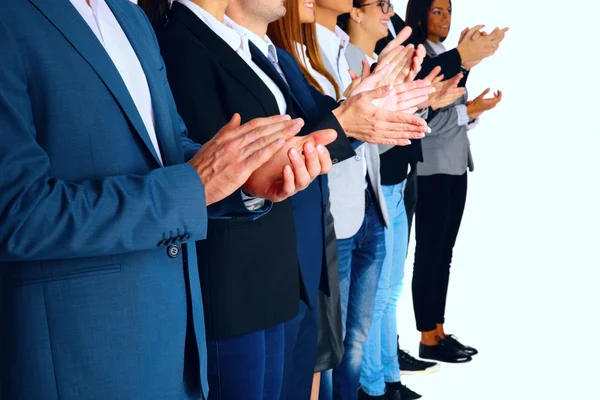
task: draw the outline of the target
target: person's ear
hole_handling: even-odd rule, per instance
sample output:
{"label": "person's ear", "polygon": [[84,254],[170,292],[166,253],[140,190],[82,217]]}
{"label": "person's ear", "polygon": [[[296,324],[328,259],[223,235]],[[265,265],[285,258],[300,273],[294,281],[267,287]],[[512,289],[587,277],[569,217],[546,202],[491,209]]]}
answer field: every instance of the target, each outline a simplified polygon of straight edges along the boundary
{"label": "person's ear", "polygon": [[361,22],[362,11],[358,8],[353,8],[350,13],[350,18],[355,22],[360,24]]}

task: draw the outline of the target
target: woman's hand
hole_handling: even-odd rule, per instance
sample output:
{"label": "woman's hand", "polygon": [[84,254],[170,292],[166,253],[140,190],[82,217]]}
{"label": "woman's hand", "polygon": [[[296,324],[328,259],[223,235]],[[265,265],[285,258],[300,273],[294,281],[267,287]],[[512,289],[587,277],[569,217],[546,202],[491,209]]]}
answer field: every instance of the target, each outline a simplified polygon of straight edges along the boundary
{"label": "woman's hand", "polygon": [[502,93],[499,89],[492,98],[484,98],[490,91],[489,87],[481,93],[478,97],[471,101],[467,102],[467,113],[471,121],[481,116],[485,112],[494,108],[502,99]]}

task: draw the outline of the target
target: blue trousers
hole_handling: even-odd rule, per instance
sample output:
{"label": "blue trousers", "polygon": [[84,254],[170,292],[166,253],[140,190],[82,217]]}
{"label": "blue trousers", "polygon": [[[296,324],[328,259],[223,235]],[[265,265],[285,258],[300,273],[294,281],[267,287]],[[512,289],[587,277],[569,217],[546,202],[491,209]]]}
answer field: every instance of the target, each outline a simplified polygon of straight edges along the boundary
{"label": "blue trousers", "polygon": [[372,202],[365,208],[365,217],[362,225],[356,234],[351,238],[338,240],[340,294],[344,332],[344,354],[341,364],[332,371],[325,371],[321,377],[320,400],[357,400],[363,353],[363,344],[367,339],[369,332],[375,304],[375,299],[380,275],[385,255],[385,228],[378,207]]}
{"label": "blue trousers", "polygon": [[385,382],[400,382],[400,370],[397,352],[398,343],[397,338],[397,325],[396,314],[397,306],[403,287],[404,268],[407,251],[408,239],[408,224],[404,202],[404,195],[405,181],[396,185],[382,186],[387,206],[390,223],[385,235],[386,253],[375,299],[375,308],[369,336],[363,347],[363,359],[360,382],[364,391],[371,396],[380,396],[385,394]]}
{"label": "blue trousers", "polygon": [[280,324],[274,327],[235,337],[210,340],[207,341],[208,361],[209,400],[278,400],[280,395],[283,375],[284,351],[284,325]]}

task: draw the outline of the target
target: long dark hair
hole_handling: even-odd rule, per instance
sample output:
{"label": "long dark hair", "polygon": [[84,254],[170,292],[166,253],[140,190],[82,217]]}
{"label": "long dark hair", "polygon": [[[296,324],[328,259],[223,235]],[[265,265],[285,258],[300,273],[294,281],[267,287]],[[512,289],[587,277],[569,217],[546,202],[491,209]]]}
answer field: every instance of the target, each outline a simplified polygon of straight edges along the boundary
{"label": "long dark hair", "polygon": [[[429,11],[434,0],[409,0],[407,6],[405,23],[411,27],[413,31],[411,42],[417,44],[424,43],[428,38],[428,17]],[[439,40],[443,42],[446,38],[444,37]],[[452,6],[452,2],[450,0],[450,6]]]}
{"label": "long dark hair", "polygon": [[148,17],[150,21],[154,28],[156,28],[166,24],[167,20],[167,14],[170,8],[169,0],[138,0],[138,4],[142,9]]}

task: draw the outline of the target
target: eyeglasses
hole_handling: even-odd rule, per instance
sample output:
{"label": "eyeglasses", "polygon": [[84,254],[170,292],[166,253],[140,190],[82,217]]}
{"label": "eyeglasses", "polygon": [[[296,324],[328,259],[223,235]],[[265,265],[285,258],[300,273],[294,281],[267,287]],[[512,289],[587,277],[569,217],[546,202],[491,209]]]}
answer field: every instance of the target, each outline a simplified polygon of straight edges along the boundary
{"label": "eyeglasses", "polygon": [[392,4],[388,1],[377,1],[379,2],[375,2],[363,4],[355,8],[362,8],[370,5],[374,5],[377,4],[381,9],[384,14],[388,13],[390,9],[393,10],[393,4]]}

